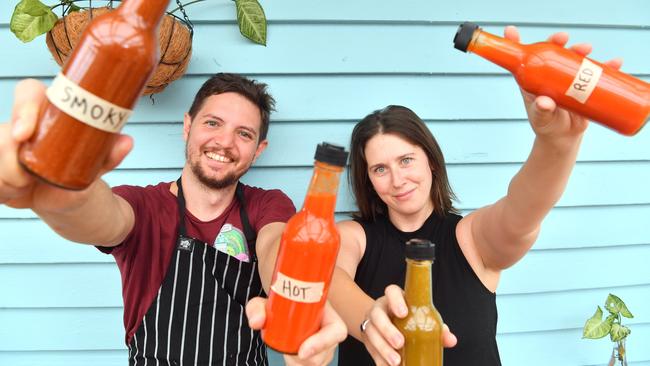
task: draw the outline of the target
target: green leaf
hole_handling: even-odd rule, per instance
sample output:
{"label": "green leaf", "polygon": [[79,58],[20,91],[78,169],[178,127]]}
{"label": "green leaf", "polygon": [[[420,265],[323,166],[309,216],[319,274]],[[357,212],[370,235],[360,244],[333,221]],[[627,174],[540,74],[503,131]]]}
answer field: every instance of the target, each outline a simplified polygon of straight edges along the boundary
{"label": "green leaf", "polygon": [[610,332],[610,339],[614,342],[618,342],[627,337],[631,332],[631,331],[628,327],[617,324],[612,324],[612,326]]}
{"label": "green leaf", "polygon": [[236,0],[237,15],[237,19],[240,31],[243,36],[258,44],[266,45],[266,36],[267,24],[265,15],[262,7],[257,0]]}
{"label": "green leaf", "polygon": [[627,318],[633,318],[633,316],[626,306],[624,302],[618,297],[610,293],[606,300],[605,307],[610,313],[615,314],[619,313],[623,316]]}
{"label": "green leaf", "polygon": [[23,42],[29,42],[38,36],[47,32],[52,29],[58,18],[49,7],[45,5],[38,0],[22,0],[16,5],[10,21],[10,30]]}
{"label": "green leaf", "polygon": [[583,329],[583,338],[596,339],[601,338],[608,334],[612,326],[613,318],[609,317],[603,321],[602,318],[603,313],[601,308],[598,305],[596,312],[591,318],[587,320]]}

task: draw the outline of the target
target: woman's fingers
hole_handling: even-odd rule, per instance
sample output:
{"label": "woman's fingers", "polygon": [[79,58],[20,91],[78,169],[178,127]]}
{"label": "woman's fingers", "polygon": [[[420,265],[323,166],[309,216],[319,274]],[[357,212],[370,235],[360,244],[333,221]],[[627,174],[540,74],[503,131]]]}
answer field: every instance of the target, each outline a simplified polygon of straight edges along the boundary
{"label": "woman's fingers", "polygon": [[388,343],[385,337],[377,326],[371,320],[366,327],[365,336],[381,359],[389,365],[399,365],[400,361],[400,356],[393,346]]}

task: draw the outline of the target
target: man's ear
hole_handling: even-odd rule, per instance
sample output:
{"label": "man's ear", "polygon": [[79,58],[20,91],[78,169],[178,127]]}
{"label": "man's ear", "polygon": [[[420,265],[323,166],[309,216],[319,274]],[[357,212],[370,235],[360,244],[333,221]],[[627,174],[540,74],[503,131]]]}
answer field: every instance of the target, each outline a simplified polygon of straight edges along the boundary
{"label": "man's ear", "polygon": [[259,142],[259,143],[257,147],[253,161],[253,164],[261,154],[266,148],[268,145],[268,140],[266,139],[264,140]]}
{"label": "man's ear", "polygon": [[185,142],[187,142],[191,125],[192,121],[192,120],[191,116],[187,113],[184,114],[183,125],[183,138]]}

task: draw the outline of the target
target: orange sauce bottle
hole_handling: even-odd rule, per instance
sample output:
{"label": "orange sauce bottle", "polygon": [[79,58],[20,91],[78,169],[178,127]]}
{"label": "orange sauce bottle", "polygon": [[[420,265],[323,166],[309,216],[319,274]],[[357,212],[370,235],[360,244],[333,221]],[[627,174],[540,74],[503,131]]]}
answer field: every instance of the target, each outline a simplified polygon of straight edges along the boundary
{"label": "orange sauce bottle", "polygon": [[461,51],[474,53],[510,71],[522,89],[532,94],[549,96],[560,106],[626,135],[635,135],[650,118],[650,84],[570,50],[550,42],[542,42],[524,45],[486,32],[473,23],[465,22],[459,28],[454,39],[454,46]]}
{"label": "orange sauce bottle", "polygon": [[157,29],[159,23],[165,13],[169,0],[125,0],[116,10],[97,16],[89,23],[65,66],[47,90],[36,130],[32,138],[22,145],[19,152],[19,161],[25,169],[49,183],[67,189],[83,189],[98,178],[98,174],[113,145],[118,133],[126,121],[159,60]]}
{"label": "orange sauce bottle", "polygon": [[346,163],[348,153],[340,146],[323,143],[318,145],[316,152],[314,171],[302,209],[289,220],[283,232],[266,308],[267,318],[262,333],[263,340],[271,348],[284,354],[296,354],[303,341],[319,330],[324,307],[340,244],[340,236],[334,220],[334,212],[340,175]]}
{"label": "orange sauce bottle", "polygon": [[400,351],[402,366],[443,366],[443,346],[442,333],[443,321],[432,300],[432,275],[431,268],[435,255],[435,246],[431,241],[420,239],[411,239],[406,243],[405,252],[407,264],[405,286],[405,298],[408,309],[408,315],[404,318],[392,318],[392,322],[404,336],[404,344]]}

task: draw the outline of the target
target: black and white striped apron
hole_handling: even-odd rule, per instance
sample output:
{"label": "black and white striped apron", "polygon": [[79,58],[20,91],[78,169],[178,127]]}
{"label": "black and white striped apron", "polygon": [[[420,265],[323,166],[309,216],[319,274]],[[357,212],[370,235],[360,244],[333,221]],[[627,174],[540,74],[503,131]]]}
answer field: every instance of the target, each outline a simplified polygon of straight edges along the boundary
{"label": "black and white striped apron", "polygon": [[177,246],[160,289],[129,345],[129,366],[186,365],[268,365],[266,350],[259,332],[250,329],[244,311],[244,306],[249,299],[263,293],[257,267],[255,247],[256,234],[250,224],[246,213],[242,186],[238,183],[236,197],[240,204],[240,216],[250,255],[250,262],[243,262],[199,240],[187,236],[185,224],[185,203],[180,179],[178,179],[178,202],[180,218]]}

